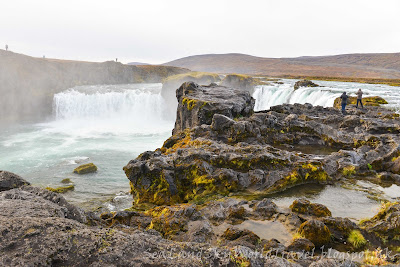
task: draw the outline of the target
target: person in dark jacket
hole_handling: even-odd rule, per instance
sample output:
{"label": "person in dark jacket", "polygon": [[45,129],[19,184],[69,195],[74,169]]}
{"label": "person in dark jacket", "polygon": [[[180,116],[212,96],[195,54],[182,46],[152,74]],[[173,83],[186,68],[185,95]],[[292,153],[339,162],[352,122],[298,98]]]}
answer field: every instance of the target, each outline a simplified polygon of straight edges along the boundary
{"label": "person in dark jacket", "polygon": [[346,113],[345,108],[347,104],[348,96],[345,91],[344,93],[343,91],[343,94],[339,97],[343,100],[341,102],[342,110],[342,114],[345,115]]}
{"label": "person in dark jacket", "polygon": [[361,89],[359,89],[356,94],[357,94],[357,99],[356,108],[358,108],[358,105],[360,102],[362,110],[363,108],[362,97],[363,93]]}

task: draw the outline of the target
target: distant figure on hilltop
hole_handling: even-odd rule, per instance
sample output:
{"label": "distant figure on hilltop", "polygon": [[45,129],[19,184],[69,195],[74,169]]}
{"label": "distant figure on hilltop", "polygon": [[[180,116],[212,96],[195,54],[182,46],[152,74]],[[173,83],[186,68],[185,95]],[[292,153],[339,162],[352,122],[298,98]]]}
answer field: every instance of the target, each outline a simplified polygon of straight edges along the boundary
{"label": "distant figure on hilltop", "polygon": [[115,61],[118,62],[118,58],[117,57]]}
{"label": "distant figure on hilltop", "polygon": [[6,43],[5,48],[5,50],[8,51],[8,45]]}
{"label": "distant figure on hilltop", "polygon": [[362,97],[363,93],[361,89],[361,87],[356,94],[357,94],[357,99],[356,108],[358,108],[358,105],[360,102],[362,110],[363,108]]}
{"label": "distant figure on hilltop", "polygon": [[345,115],[346,115],[346,113],[345,108],[347,104],[348,96],[345,91],[344,93],[343,91],[343,93],[340,97],[342,100],[341,104],[342,108],[342,114]]}

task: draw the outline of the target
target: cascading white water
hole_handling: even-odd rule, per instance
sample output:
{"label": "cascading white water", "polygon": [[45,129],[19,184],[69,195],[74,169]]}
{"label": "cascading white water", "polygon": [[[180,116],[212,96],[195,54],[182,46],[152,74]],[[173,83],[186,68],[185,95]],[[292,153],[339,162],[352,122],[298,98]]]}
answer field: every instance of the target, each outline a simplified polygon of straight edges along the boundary
{"label": "cascading white water", "polygon": [[286,103],[291,104],[298,103],[302,104],[309,103],[315,106],[318,105],[325,107],[332,107],[335,99],[341,95],[345,91],[351,96],[355,96],[356,91],[360,88],[364,91],[364,97],[371,96],[381,96],[390,103],[384,106],[399,112],[400,110],[400,92],[393,87],[386,85],[365,84],[321,81],[314,81],[322,87],[302,87],[294,91],[294,86],[295,80],[288,80],[284,79],[284,84],[279,84],[257,86],[252,96],[256,99],[255,108],[256,111],[263,110],[268,110],[272,106],[278,105]]}
{"label": "cascading white water", "polygon": [[59,93],[54,96],[53,108],[56,119],[55,124],[61,124],[64,131],[66,125],[72,130],[79,128],[80,132],[87,130],[92,131],[118,133],[124,132],[129,133],[144,133],[166,131],[171,128],[171,122],[174,118],[165,119],[164,110],[165,105],[164,100],[160,94],[161,84],[137,84],[135,85],[87,86],[78,87]]}
{"label": "cascading white water", "polygon": [[278,105],[286,103],[291,104],[298,103],[302,104],[309,103],[313,105],[319,105],[325,107],[333,106],[335,98],[340,96],[340,93],[327,90],[325,90],[322,88],[313,88],[305,87],[294,90],[293,85],[285,83],[286,84],[274,86],[258,86],[255,90],[253,96],[256,100],[255,109],[256,111],[263,110],[268,110],[272,106]]}
{"label": "cascading white water", "polygon": [[[131,205],[131,196],[126,196],[125,192],[129,192],[129,183],[122,169],[130,160],[135,158],[144,151],[151,150],[161,147],[163,143],[171,134],[174,124],[175,118],[166,119],[163,109],[166,105],[160,94],[162,85],[158,84],[134,84],[85,86],[75,87],[55,95],[53,103],[55,120],[40,123],[25,125],[10,132],[0,132],[0,167],[20,174],[29,178],[31,183],[45,187],[58,187],[62,179],[69,178],[74,182],[75,190],[65,195],[71,202],[92,202],[92,198],[101,198],[119,195],[122,190],[122,197],[127,197],[124,204]],[[98,166],[98,172],[84,176],[73,174],[73,169],[79,165],[92,162]]]}
{"label": "cascading white water", "polygon": [[102,92],[99,90],[93,93],[89,93],[78,91],[75,88],[64,92],[54,95],[54,110],[56,119],[96,118],[104,118],[102,119],[117,117],[129,117],[133,114],[140,114],[140,118],[153,119],[162,118],[162,99],[160,94],[155,94],[151,92],[142,90],[130,90],[118,91]]}

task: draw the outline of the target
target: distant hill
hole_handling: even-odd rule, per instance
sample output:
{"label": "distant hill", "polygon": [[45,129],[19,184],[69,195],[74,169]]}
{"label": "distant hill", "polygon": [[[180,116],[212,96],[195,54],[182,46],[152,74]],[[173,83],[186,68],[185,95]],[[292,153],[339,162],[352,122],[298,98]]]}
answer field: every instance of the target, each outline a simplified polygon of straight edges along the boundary
{"label": "distant hill", "polygon": [[125,65],[115,61],[99,62],[89,62],[66,60],[36,58],[3,50],[0,49],[0,122],[13,122],[32,119],[42,119],[47,116],[51,115],[53,98],[54,94],[72,87],[80,85],[115,84],[151,82],[160,82],[165,78],[174,75],[187,72],[190,70],[175,67],[146,65],[139,66]]}
{"label": "distant hill", "polygon": [[400,53],[383,53],[381,54],[351,54],[331,56],[304,57],[292,58],[266,58],[258,57],[242,54],[211,54],[192,56],[179,59],[163,64],[164,65],[188,68],[194,71],[198,71],[224,73],[236,73],[265,75],[276,76],[310,76],[333,77],[371,78],[392,79],[400,79]]}
{"label": "distant hill", "polygon": [[131,63],[127,63],[127,65],[151,65],[151,64],[139,62],[129,62]]}

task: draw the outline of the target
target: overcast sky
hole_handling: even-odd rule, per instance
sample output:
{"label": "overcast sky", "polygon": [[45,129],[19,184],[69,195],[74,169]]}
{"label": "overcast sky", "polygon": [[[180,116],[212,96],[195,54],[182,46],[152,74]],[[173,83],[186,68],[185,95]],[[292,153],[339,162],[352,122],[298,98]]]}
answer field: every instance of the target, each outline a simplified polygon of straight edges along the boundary
{"label": "overcast sky", "polygon": [[0,48],[4,49],[6,43],[12,51],[33,56],[95,61],[103,61],[117,58],[124,63],[135,61],[139,62],[162,63],[179,58],[192,55],[214,53],[241,53],[264,57],[286,57],[328,55],[350,53],[369,53],[400,52],[400,0],[249,0],[245,1],[205,0],[192,1],[188,0],[115,0],[111,1],[93,0],[0,0]]}

